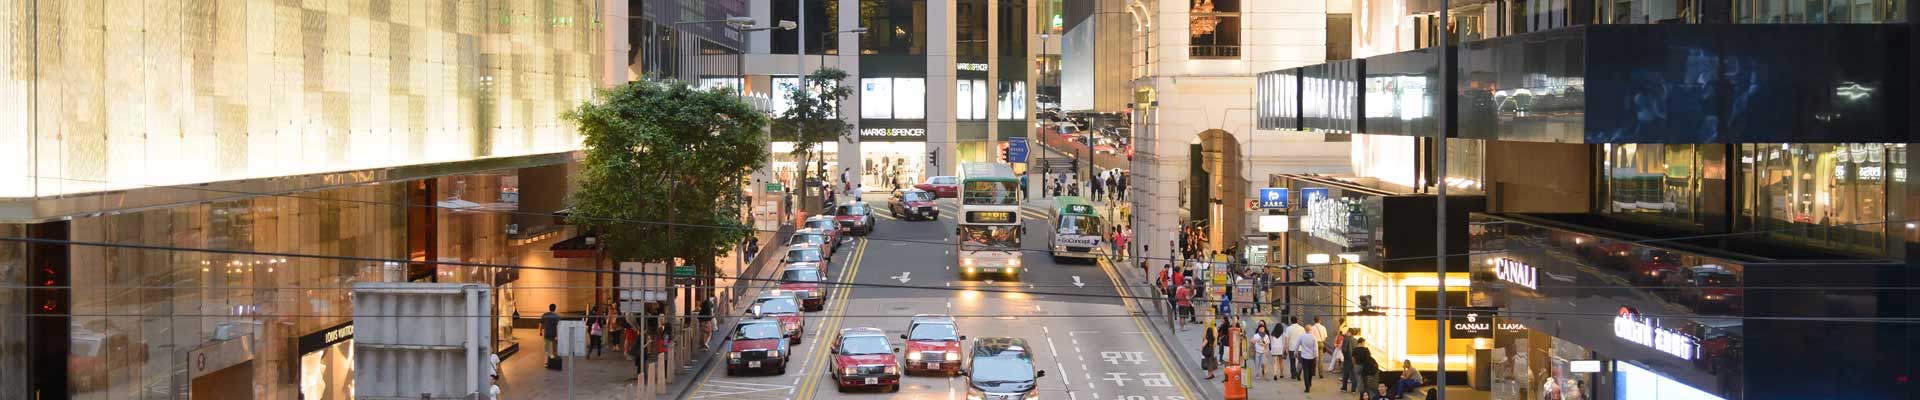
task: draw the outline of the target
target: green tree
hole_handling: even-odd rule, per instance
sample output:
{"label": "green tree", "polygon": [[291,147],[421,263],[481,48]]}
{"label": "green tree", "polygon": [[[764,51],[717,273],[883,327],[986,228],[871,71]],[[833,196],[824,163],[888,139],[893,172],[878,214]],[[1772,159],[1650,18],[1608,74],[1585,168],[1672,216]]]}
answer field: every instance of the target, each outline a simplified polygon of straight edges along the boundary
{"label": "green tree", "polygon": [[597,91],[596,97],[564,115],[578,126],[585,146],[579,190],[574,194],[573,222],[596,232],[609,256],[617,261],[668,262],[678,257],[711,277],[716,258],[752,231],[739,219],[745,199],[741,187],[750,172],[765,165],[763,133],[769,119],[728,90],[697,90],[680,82],[641,81]]}
{"label": "green tree", "polygon": [[799,165],[800,203],[805,205],[807,177],[818,177],[824,183],[830,171],[813,171],[815,166],[811,158],[812,153],[822,142],[839,140],[850,131],[850,125],[840,117],[838,110],[840,103],[850,96],[852,90],[841,84],[847,77],[847,72],[838,69],[822,68],[805,77],[804,84],[785,93],[792,105],[774,121],[775,133],[780,140],[796,143],[791,154],[799,160]]}

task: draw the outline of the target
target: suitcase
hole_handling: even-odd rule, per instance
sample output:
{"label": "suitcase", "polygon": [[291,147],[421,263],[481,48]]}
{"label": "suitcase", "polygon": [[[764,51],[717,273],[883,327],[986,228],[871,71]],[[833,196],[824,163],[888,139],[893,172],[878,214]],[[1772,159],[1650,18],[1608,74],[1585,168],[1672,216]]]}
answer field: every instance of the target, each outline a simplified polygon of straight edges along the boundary
{"label": "suitcase", "polygon": [[562,359],[557,357],[555,358],[549,358],[546,360],[546,364],[545,368],[551,370],[563,370]]}

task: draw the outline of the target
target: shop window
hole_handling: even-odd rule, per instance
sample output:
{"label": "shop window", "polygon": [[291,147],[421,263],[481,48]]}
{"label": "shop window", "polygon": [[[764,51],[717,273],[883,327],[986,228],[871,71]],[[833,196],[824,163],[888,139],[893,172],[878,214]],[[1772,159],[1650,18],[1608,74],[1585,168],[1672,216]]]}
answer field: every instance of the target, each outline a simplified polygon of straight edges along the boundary
{"label": "shop window", "polygon": [[925,114],[924,110],[925,98],[925,78],[862,78],[861,83],[861,117],[865,119],[923,119]]}
{"label": "shop window", "polygon": [[1240,55],[1241,36],[1240,31],[1240,0],[1190,0],[1189,17],[1189,57],[1197,59],[1237,59]]}
{"label": "shop window", "polygon": [[1744,231],[1763,232],[1769,238],[1849,253],[1873,255],[1883,253],[1887,211],[1888,157],[1897,147],[1887,144],[1742,144],[1740,154],[1742,208],[1737,222]]}
{"label": "shop window", "polygon": [[1905,9],[1909,4],[1909,0],[1737,0],[1732,4],[1735,18],[1739,23],[1892,23],[1905,22]]}

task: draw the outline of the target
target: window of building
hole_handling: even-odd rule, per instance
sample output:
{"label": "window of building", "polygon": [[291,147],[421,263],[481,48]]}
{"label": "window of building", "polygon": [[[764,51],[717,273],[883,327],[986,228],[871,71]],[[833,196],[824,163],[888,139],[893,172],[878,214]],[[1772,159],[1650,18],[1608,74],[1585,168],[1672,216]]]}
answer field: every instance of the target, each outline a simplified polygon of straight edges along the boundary
{"label": "window of building", "polygon": [[860,4],[861,26],[869,28],[868,33],[861,36],[861,54],[890,55],[925,55],[926,39],[926,18],[927,2],[923,0],[861,0]]}
{"label": "window of building", "polygon": [[997,120],[1024,120],[1027,110],[1027,83],[1023,81],[1004,81],[1000,82],[997,99],[997,109],[998,113]]}
{"label": "window of building", "polygon": [[925,78],[862,78],[861,83],[861,117],[867,119],[924,119],[925,89]]}
{"label": "window of building", "polygon": [[1026,14],[1027,1],[1023,0],[1001,0],[997,3],[999,7],[997,28],[999,48],[998,55],[1002,57],[1001,63],[1009,63],[1008,57],[1015,58],[1015,62],[1026,58],[1027,40],[1028,33]]}
{"label": "window of building", "polygon": [[841,27],[838,20],[838,0],[812,0],[804,2],[807,10],[805,18],[806,24],[806,54],[818,55],[823,54],[838,55],[838,44],[842,35],[852,35],[852,33],[835,33],[844,30],[852,29],[854,27]]}
{"label": "window of building", "polygon": [[988,17],[989,9],[987,0],[959,0],[955,5],[956,14],[955,19],[955,55],[964,60],[984,60],[988,54]]}
{"label": "window of building", "polygon": [[1904,169],[1889,174],[1888,154],[1905,151],[1902,144],[1742,144],[1740,150],[1742,214],[1735,220],[1743,230],[1765,233],[1771,238],[1850,253],[1879,254],[1883,248],[1887,216],[1887,188],[1889,180],[1904,180]]}
{"label": "window of building", "polygon": [[1705,221],[1701,195],[1705,179],[1725,179],[1724,162],[1719,155],[1725,151],[1721,145],[1665,144],[1616,144],[1603,146],[1602,170],[1604,187],[1602,210],[1617,216],[1638,217],[1654,223],[1664,222],[1686,227],[1700,227]]}
{"label": "window of building", "polygon": [[992,89],[987,87],[984,80],[957,80],[955,120],[975,120],[984,119],[987,112],[986,94]]}
{"label": "window of building", "polygon": [[1909,0],[1736,0],[1733,4],[1736,20],[1742,23],[1884,23],[1905,21],[1904,12]]}
{"label": "window of building", "polygon": [[1241,41],[1240,24],[1240,0],[1190,0],[1189,32],[1190,58],[1239,58]]}
{"label": "window of building", "polygon": [[[802,33],[797,30],[774,29],[769,31],[771,36],[770,49],[771,54],[798,54],[799,38]],[[801,21],[798,1],[774,1],[771,6],[772,10],[772,16],[771,21],[793,21],[797,23]]]}
{"label": "window of building", "polygon": [[926,90],[924,78],[894,78],[894,97],[893,101],[895,119],[925,119]]}
{"label": "window of building", "polygon": [[893,106],[893,78],[862,78],[861,83],[861,119],[890,119],[894,117]]}

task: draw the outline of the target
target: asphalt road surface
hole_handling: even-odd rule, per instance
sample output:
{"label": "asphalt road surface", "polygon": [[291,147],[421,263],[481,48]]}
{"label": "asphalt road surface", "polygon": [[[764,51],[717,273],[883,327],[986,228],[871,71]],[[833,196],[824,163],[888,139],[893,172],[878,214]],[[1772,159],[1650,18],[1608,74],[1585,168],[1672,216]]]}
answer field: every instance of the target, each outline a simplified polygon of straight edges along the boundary
{"label": "asphalt road surface", "polygon": [[904,376],[899,392],[889,393],[867,390],[840,393],[831,377],[827,341],[840,328],[869,327],[883,329],[897,349],[909,318],[916,314],[954,314],[960,334],[970,338],[1009,336],[1027,339],[1032,349],[1036,367],[1046,372],[1039,385],[1040,399],[1099,400],[1197,400],[1192,384],[1170,369],[1177,364],[1147,329],[1145,320],[1128,312],[1107,265],[1088,263],[1055,264],[1044,252],[1047,228],[1042,207],[1027,206],[1022,214],[1027,234],[1022,239],[1023,248],[1030,250],[1022,260],[1029,270],[1016,281],[961,280],[954,268],[952,200],[943,198],[940,221],[899,221],[886,216],[884,203],[876,202],[880,217],[874,234],[843,247],[830,272],[834,281],[911,287],[847,287],[830,292],[826,310],[808,314],[805,342],[793,347],[792,365],[784,376],[727,376],[721,365],[699,378],[693,399],[965,399],[965,377]]}

